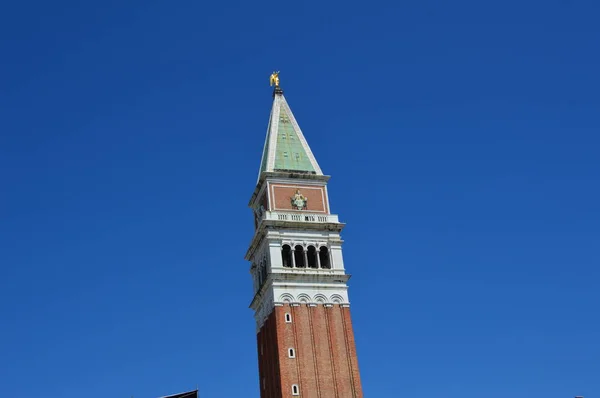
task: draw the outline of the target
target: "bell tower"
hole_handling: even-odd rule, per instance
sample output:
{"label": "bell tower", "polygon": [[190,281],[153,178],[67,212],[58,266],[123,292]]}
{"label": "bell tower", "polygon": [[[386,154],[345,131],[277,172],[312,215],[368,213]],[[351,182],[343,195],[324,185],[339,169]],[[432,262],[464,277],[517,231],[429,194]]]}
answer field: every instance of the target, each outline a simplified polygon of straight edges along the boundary
{"label": "bell tower", "polygon": [[273,99],[257,184],[249,204],[254,214],[255,233],[245,258],[251,263],[254,296],[250,305],[255,313],[257,336],[261,398],[274,398],[300,396],[307,398],[363,398],[350,313],[347,282],[350,277],[346,272],[342,252],[342,240],[340,234],[344,226],[330,210],[327,188],[329,177],[323,174],[285,98],[279,83],[278,72],[274,72],[270,82],[274,86]]}

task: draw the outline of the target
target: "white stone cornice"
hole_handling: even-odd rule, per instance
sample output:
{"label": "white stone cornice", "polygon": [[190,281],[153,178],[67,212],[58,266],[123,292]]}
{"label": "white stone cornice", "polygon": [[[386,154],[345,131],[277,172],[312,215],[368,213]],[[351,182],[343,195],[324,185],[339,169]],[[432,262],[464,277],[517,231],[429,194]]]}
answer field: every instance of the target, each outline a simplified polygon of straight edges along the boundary
{"label": "white stone cornice", "polygon": [[273,310],[275,304],[273,298],[273,289],[268,289],[262,297],[255,309],[255,316],[257,331],[258,332],[266,320]]}
{"label": "white stone cornice", "polygon": [[268,175],[266,178],[266,182],[274,184],[288,184],[295,185],[299,184],[304,185],[319,187],[326,187],[327,182],[322,179],[306,178],[299,177],[277,177]]}
{"label": "white stone cornice", "polygon": [[260,198],[261,198],[268,188],[268,183],[267,183],[257,186],[257,188],[253,194],[250,201],[249,200],[248,206],[253,209],[257,206],[256,201]]}
{"label": "white stone cornice", "polygon": [[274,307],[287,304],[293,306],[306,305],[312,307],[323,305],[327,307],[331,307],[335,305],[339,305],[343,307],[350,307],[346,285],[320,285],[310,284],[312,285],[288,284],[280,285],[276,283],[271,283],[263,289],[261,289],[261,295],[257,295],[251,307],[255,309],[255,315],[257,330],[258,332],[271,313]]}

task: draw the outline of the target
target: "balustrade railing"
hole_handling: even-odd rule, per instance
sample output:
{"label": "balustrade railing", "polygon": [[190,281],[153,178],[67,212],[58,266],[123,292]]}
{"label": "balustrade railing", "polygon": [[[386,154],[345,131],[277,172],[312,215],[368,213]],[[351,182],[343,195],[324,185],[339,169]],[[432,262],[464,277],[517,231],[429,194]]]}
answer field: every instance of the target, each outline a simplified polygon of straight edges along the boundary
{"label": "balustrade railing", "polygon": [[262,220],[292,221],[297,222],[322,223],[340,223],[337,215],[316,214],[312,213],[300,213],[283,212],[265,211]]}

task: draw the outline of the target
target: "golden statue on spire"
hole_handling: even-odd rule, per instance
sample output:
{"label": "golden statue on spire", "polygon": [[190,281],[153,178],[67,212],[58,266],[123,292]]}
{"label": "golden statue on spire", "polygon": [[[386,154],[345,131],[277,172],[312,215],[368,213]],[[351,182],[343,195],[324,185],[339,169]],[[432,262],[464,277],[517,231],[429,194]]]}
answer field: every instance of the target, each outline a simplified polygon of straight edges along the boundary
{"label": "golden statue on spire", "polygon": [[279,87],[279,71],[273,71],[273,72],[270,77],[270,86],[276,85],[275,86],[275,87]]}

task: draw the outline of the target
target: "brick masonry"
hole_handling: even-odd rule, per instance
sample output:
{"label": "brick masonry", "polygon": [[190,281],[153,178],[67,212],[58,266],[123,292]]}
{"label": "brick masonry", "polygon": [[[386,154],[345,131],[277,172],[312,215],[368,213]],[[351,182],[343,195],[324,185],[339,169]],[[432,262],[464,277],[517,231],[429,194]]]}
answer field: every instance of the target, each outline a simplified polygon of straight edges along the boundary
{"label": "brick masonry", "polygon": [[[326,307],[322,304],[310,306],[306,304],[294,305],[276,306],[258,333],[258,349],[261,398],[292,397],[292,385],[298,384],[301,398],[363,398],[359,373],[358,364],[349,308],[336,305]],[[294,348],[296,358],[289,358],[289,348]],[[287,323],[285,319],[286,312],[292,316],[292,323]]]}
{"label": "brick masonry", "polygon": [[326,194],[324,187],[314,186],[290,185],[285,185],[271,184],[270,189],[270,198],[271,210],[296,210],[292,207],[291,198],[295,195],[297,188],[308,200],[308,204],[306,211],[310,212],[325,213],[329,213]]}

